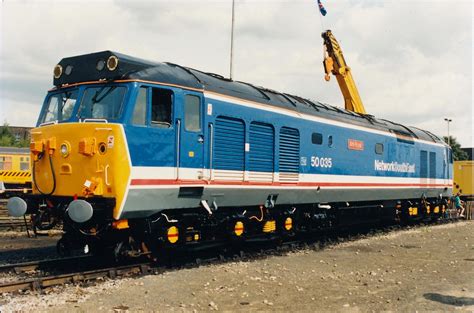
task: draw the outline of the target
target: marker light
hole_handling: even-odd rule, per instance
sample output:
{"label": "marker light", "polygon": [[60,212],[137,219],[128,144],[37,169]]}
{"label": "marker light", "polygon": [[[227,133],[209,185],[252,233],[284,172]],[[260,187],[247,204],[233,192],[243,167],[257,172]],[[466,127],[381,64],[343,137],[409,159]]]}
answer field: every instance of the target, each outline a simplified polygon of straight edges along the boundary
{"label": "marker light", "polygon": [[244,230],[244,225],[241,221],[237,221],[234,226],[234,232],[236,236],[241,236],[243,234]]}
{"label": "marker light", "polygon": [[58,79],[62,74],[62,72],[63,70],[61,65],[57,64],[54,68],[53,74],[54,72],[54,78]]}
{"label": "marker light", "polygon": [[69,147],[67,143],[63,143],[60,147],[60,152],[63,157],[67,157],[69,154]]}
{"label": "marker light", "polygon": [[73,68],[73,66],[71,65],[67,65],[65,69],[65,74],[69,76],[72,72]]}
{"label": "marker light", "polygon": [[118,64],[119,61],[117,57],[112,55],[112,56],[109,57],[107,61],[107,68],[111,71],[115,70],[117,68]]}
{"label": "marker light", "polygon": [[169,242],[173,244],[177,242],[179,238],[179,232],[177,227],[176,226],[172,226],[168,228],[167,233],[167,238]]}
{"label": "marker light", "polygon": [[96,65],[96,69],[99,71],[102,71],[105,67],[105,61],[103,59],[99,59],[101,60],[97,61]]}

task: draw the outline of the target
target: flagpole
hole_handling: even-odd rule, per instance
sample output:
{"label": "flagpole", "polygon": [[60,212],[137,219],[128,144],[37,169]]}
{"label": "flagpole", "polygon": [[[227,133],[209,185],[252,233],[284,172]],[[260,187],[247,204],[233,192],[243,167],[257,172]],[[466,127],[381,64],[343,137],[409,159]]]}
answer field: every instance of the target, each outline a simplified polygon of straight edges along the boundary
{"label": "flagpole", "polygon": [[[327,14],[326,13],[325,9],[323,8],[321,3],[320,0],[317,0],[318,3],[320,14],[318,14],[320,18],[321,28],[321,33],[325,32],[325,28],[323,22],[323,15]],[[327,51],[326,52],[326,47],[327,46],[323,45],[323,61],[326,57]],[[324,14],[323,12],[324,9]]]}
{"label": "flagpole", "polygon": [[231,81],[233,77],[233,52],[234,46],[233,48],[234,34],[234,18],[235,4],[235,0],[232,0],[232,14],[231,33],[231,38],[230,57],[230,77]]}
{"label": "flagpole", "polygon": [[324,32],[325,30],[323,23],[323,19],[321,14],[318,14],[320,18],[321,26],[321,32]]}
{"label": "flagpole", "polygon": [[[318,0],[318,4],[319,8],[321,14],[318,14],[320,18],[321,26],[321,31],[324,32],[325,30],[323,22],[323,15],[327,14],[326,13],[325,9],[323,7],[322,9],[322,5],[320,1],[321,0]],[[324,14],[323,12],[322,10],[324,10]]]}

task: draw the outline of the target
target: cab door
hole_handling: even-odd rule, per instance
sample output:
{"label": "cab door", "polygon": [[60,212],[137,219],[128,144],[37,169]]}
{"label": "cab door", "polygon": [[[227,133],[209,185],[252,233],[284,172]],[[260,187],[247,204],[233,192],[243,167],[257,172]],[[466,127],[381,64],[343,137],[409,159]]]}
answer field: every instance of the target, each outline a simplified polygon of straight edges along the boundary
{"label": "cab door", "polygon": [[177,155],[176,150],[176,135],[177,131],[173,122],[176,109],[176,98],[179,93],[170,88],[166,88],[145,84],[140,86],[137,90],[136,98],[132,113],[128,124],[125,128],[132,164],[134,167],[138,167],[142,169],[136,178],[141,178],[165,180],[176,180],[176,174]]}
{"label": "cab door", "polygon": [[185,91],[182,94],[182,114],[176,119],[179,145],[178,179],[183,180],[201,180],[203,177],[204,155],[203,111],[203,103],[202,94]]}

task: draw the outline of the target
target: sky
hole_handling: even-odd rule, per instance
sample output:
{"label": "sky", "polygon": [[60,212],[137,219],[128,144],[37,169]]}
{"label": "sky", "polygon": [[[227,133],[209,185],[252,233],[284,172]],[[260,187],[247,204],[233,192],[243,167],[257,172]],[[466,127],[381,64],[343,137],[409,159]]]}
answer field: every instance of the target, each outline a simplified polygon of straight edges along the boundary
{"label": "sky", "polygon": [[[320,34],[324,29],[331,29],[341,45],[346,61],[351,69],[367,112],[378,117],[428,130],[440,136],[446,136],[448,127],[443,118],[451,118],[450,132],[465,148],[474,146],[473,131],[473,3],[468,0],[321,0],[328,13],[322,18],[315,0],[235,0],[235,21],[233,79],[343,107],[344,102],[335,78],[328,82],[324,80],[322,40]],[[231,13],[232,0],[90,1],[24,1],[2,0],[0,7],[0,122],[16,126],[34,126],[47,90],[53,87],[53,67],[64,57],[106,50],[110,50],[154,61],[170,62],[229,77]]]}

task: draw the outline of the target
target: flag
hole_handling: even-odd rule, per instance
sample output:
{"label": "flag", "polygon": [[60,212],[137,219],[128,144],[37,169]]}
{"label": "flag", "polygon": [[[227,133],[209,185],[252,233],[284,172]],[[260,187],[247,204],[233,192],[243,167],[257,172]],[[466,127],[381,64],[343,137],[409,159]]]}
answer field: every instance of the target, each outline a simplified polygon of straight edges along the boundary
{"label": "flag", "polygon": [[324,17],[327,13],[327,12],[323,5],[322,6],[321,0],[317,0],[320,12]]}

